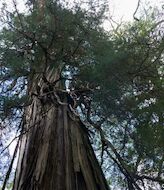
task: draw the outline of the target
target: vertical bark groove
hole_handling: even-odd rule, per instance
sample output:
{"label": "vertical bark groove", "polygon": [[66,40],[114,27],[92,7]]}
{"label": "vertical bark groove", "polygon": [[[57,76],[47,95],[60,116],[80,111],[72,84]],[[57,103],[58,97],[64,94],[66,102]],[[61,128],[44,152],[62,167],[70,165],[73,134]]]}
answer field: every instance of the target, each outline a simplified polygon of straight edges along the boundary
{"label": "vertical bark groove", "polygon": [[[24,127],[24,134],[21,139],[20,150],[14,185],[13,190],[107,190],[109,189],[105,179],[90,143],[88,136],[87,130],[84,125],[76,115],[71,111],[67,102],[67,98],[64,94],[60,97],[64,103],[62,105],[57,102],[56,97],[52,97],[47,98],[44,104],[36,97],[33,98],[33,103],[27,109],[25,113],[26,120]],[[49,75],[49,80],[53,81]],[[43,82],[39,83],[44,86]],[[55,78],[57,80],[57,74]]]}

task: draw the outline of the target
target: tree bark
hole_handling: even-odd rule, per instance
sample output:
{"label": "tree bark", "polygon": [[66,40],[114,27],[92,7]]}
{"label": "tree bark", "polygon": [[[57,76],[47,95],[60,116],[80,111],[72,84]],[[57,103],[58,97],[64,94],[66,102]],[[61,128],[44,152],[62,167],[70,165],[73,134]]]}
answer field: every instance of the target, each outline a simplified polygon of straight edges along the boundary
{"label": "tree bark", "polygon": [[[56,85],[52,92],[42,92],[46,85],[44,81],[35,79],[31,92],[36,93],[36,84],[41,86],[39,95],[32,95],[32,103],[25,111],[25,116],[24,127],[22,130],[23,135],[21,136],[19,157],[16,172],[14,183],[13,190],[109,190],[108,186],[102,171],[97,160],[89,140],[87,130],[85,126],[80,119],[70,108],[70,106],[67,101],[67,94],[63,92],[57,95],[53,93],[60,85]],[[57,79],[57,75],[52,73],[48,78],[51,83]],[[43,99],[39,98],[40,95]],[[59,97],[61,101],[58,100]]]}

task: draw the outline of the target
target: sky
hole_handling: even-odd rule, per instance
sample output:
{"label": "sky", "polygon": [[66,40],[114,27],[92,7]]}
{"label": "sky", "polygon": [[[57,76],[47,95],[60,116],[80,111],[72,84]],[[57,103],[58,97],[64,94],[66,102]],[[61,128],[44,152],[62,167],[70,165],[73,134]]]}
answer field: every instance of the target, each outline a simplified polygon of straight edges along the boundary
{"label": "sky", "polygon": [[[108,0],[109,8],[109,14],[107,15],[110,19],[112,17],[113,20],[117,23],[121,23],[121,21],[132,21],[133,19],[133,15],[137,7],[138,1],[139,0]],[[147,6],[149,5],[153,7],[155,6],[159,6],[158,7],[163,5],[164,8],[164,0],[140,0],[140,10],[139,8],[135,16],[139,15],[139,12],[143,6],[147,5]],[[25,0],[14,0],[15,1],[17,1],[18,5],[18,9],[22,11],[26,8],[25,7],[23,1]],[[111,28],[111,20],[109,19],[107,20],[106,20],[104,24],[104,28],[107,30],[110,30]],[[13,0],[6,0],[0,0],[0,8],[3,1],[4,2],[9,3],[13,1]],[[69,3],[75,1],[77,0],[69,0]],[[114,26],[117,26],[114,24],[113,22]]]}
{"label": "sky", "polygon": [[[117,23],[133,21],[134,20],[133,15],[135,12],[138,4],[138,0],[108,0],[109,2],[109,19],[111,16],[112,20],[113,20]],[[149,6],[154,7],[163,7],[164,5],[164,0],[140,0],[140,5],[135,15],[136,17],[140,15],[140,11],[143,10],[144,7],[146,7],[148,8]],[[106,30],[110,30],[111,26],[110,21],[111,23],[110,19],[105,22],[104,26]],[[114,23],[113,21],[114,26],[116,26]]]}
{"label": "sky", "polygon": [[[121,19],[124,21],[128,21],[133,19],[133,13],[135,12],[138,2],[138,0],[108,0],[110,13],[116,21],[119,21]],[[152,7],[162,5],[162,3],[164,7],[164,0],[140,0],[141,7],[144,4],[148,4],[149,2]],[[23,2],[23,0],[14,0],[16,1],[17,1],[19,9],[22,10],[24,9]],[[12,2],[13,0],[0,0],[0,5],[3,2],[9,3],[7,2]],[[69,2],[73,1],[74,0],[69,0]]]}
{"label": "sky", "polygon": [[[109,0],[109,4],[111,8],[111,11],[114,11],[110,13],[114,15],[112,16],[117,20],[121,19],[121,17],[124,21],[128,21],[133,19],[133,13],[135,12],[138,2],[138,0]],[[153,7],[155,6],[159,6],[163,4],[164,6],[164,0],[141,0],[141,6],[145,4],[149,4]]]}

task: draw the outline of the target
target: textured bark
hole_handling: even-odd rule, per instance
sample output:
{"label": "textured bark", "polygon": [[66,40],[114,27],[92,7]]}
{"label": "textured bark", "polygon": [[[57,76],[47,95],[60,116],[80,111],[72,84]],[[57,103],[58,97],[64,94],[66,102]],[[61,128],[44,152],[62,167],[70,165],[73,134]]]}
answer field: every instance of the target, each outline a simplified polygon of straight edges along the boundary
{"label": "textured bark", "polygon": [[[59,96],[65,104],[61,104],[55,99],[54,94],[47,93],[47,94],[45,102],[41,101],[37,96],[33,96],[31,105],[26,109],[24,129],[23,130],[24,134],[21,139],[19,156],[13,190],[105,190],[109,189],[103,174],[94,153],[89,140],[87,130],[84,125],[80,120],[80,119],[69,107],[67,103],[67,99],[64,93]],[[46,85],[42,81],[42,87]],[[35,89],[33,85],[33,90]]]}

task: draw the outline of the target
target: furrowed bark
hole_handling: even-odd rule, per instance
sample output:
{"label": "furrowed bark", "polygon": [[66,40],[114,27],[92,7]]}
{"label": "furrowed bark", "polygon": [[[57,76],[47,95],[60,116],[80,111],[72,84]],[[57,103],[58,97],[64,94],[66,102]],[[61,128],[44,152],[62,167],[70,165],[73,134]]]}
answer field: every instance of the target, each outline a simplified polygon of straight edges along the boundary
{"label": "furrowed bark", "polygon": [[[38,80],[37,85],[40,85],[40,92],[39,96],[32,96],[32,103],[25,111],[25,122],[23,130],[24,135],[22,135],[18,162],[15,178],[13,190],[107,190],[109,189],[102,171],[97,160],[89,140],[87,130],[85,126],[80,119],[71,109],[67,102],[67,93],[54,94],[54,92],[60,85],[55,86],[52,92],[47,92],[44,94],[43,90],[47,84],[42,80]],[[51,83],[58,79],[57,75],[50,71],[50,76],[47,77]],[[36,93],[36,80],[35,80],[31,89]],[[42,101],[39,97],[43,97]],[[61,102],[57,99],[59,98]]]}

